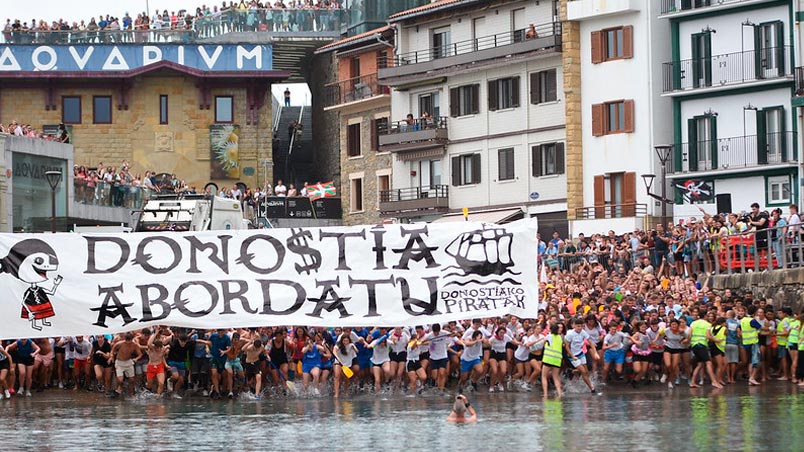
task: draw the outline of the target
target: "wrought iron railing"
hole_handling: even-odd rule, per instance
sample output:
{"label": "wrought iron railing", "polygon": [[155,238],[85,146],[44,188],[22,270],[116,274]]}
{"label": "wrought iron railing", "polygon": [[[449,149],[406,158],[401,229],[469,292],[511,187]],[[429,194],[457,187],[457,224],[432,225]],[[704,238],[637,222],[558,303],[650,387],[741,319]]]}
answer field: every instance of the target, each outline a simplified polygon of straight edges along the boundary
{"label": "wrought iron railing", "polygon": [[384,94],[390,94],[390,88],[379,84],[376,73],[335,82],[326,86],[325,99],[325,107],[353,102]]}
{"label": "wrought iron railing", "polygon": [[447,129],[448,118],[443,116],[434,118],[431,117],[398,121],[388,123],[386,127],[382,127],[377,131],[382,135],[386,135],[435,129]]}
{"label": "wrought iron railing", "polygon": [[432,185],[432,186],[404,188],[380,191],[380,203],[388,202],[409,201],[422,199],[443,198],[448,198],[449,193],[449,189],[448,185]]}
{"label": "wrought iron railing", "polygon": [[635,203],[629,203],[625,204],[607,204],[595,206],[591,206],[576,208],[576,219],[601,219],[624,218],[639,216],[643,216],[647,214],[647,204]]}
{"label": "wrought iron railing", "polygon": [[690,143],[682,143],[677,147],[680,154],[681,167],[671,169],[670,173],[677,173],[736,168],[746,168],[787,162],[795,159],[796,133],[792,132],[774,132],[762,135],[742,136],[725,138],[713,140],[702,140]]}

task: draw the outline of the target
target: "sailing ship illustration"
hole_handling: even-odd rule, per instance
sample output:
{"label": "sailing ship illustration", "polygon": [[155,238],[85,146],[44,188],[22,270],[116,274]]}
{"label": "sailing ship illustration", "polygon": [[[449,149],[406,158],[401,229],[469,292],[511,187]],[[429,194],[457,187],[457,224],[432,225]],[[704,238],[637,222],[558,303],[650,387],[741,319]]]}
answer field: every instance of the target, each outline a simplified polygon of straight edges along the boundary
{"label": "sailing ship illustration", "polygon": [[462,233],[453,240],[444,251],[456,260],[457,267],[453,266],[447,268],[460,268],[464,273],[460,276],[475,275],[480,276],[501,275],[508,273],[516,274],[509,269],[515,265],[511,257],[511,250],[513,242],[513,234],[504,229],[490,225],[484,225],[482,229]]}

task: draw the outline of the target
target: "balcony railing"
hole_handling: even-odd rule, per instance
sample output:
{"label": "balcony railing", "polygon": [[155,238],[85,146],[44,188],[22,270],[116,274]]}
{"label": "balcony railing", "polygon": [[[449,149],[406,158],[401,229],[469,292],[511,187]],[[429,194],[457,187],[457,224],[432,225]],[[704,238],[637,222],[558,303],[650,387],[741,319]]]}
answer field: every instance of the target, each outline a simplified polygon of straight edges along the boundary
{"label": "balcony railing", "polygon": [[449,209],[449,202],[448,198],[449,192],[447,185],[435,185],[423,187],[415,187],[380,191],[380,214],[386,216],[414,216],[420,214],[424,214],[445,211]]}
{"label": "balcony railing", "polygon": [[670,14],[694,10],[704,10],[712,6],[718,6],[743,3],[750,0],[661,0],[661,14]]}
{"label": "balcony railing", "polygon": [[627,204],[609,204],[576,208],[576,218],[580,220],[601,219],[624,218],[634,217],[647,215],[647,204],[635,203],[629,203]]}
{"label": "balcony railing", "polygon": [[680,154],[681,168],[672,168],[671,173],[679,173],[725,169],[759,167],[764,165],[784,163],[795,160],[794,152],[796,140],[796,134],[792,132],[776,132],[763,135],[744,136],[694,142],[680,144],[678,150]]}
{"label": "balcony railing", "polygon": [[795,95],[800,96],[804,95],[804,67],[797,67],[795,70]]}
{"label": "balcony railing", "polygon": [[155,193],[144,186],[112,184],[100,181],[87,183],[84,179],[74,178],[74,194],[76,203],[83,204],[111,207],[119,207],[131,209],[138,209],[142,207],[144,201]]}
{"label": "balcony railing", "polygon": [[400,147],[400,145],[408,144],[413,145],[424,142],[432,142],[436,144],[445,144],[448,140],[447,121],[447,117],[438,117],[436,118],[430,118],[414,119],[394,122],[388,124],[387,128],[379,130],[379,144],[382,150],[387,147],[391,147],[386,150],[407,150],[405,146]]}
{"label": "balcony railing", "polygon": [[330,107],[336,105],[344,104],[361,100],[384,94],[390,94],[390,87],[379,85],[376,73],[341,81],[327,85],[325,95],[325,107]]}
{"label": "balcony railing", "polygon": [[439,69],[448,68],[455,65],[466,64],[481,60],[504,57],[508,55],[542,49],[561,49],[561,25],[558,21],[545,24],[537,25],[532,29],[528,28],[504,32],[496,34],[399,54],[380,62],[380,78],[389,77]]}
{"label": "balcony railing", "polygon": [[192,18],[189,25],[182,16],[175,27],[167,23],[157,28],[153,26],[138,26],[128,30],[91,29],[5,31],[2,34],[2,43],[11,44],[71,44],[104,43],[189,42],[199,39],[213,38],[225,34],[237,32],[262,32],[278,34],[313,33],[338,35],[345,13],[340,9],[257,9],[241,10],[237,9],[221,12],[207,16]]}
{"label": "balcony railing", "polygon": [[666,93],[724,86],[756,81],[777,79],[791,76],[793,72],[790,56],[791,46],[774,47],[712,56],[664,63],[664,82],[663,91]]}

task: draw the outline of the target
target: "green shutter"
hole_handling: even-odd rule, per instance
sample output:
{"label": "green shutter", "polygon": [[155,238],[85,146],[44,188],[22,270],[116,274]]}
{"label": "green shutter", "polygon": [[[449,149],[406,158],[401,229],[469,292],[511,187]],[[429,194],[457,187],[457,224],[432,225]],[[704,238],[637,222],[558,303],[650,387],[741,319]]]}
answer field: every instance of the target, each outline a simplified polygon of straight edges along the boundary
{"label": "green shutter", "polygon": [[762,57],[763,53],[762,28],[760,25],[754,25],[754,49],[755,71],[755,78],[758,79],[764,78],[764,67],[765,65]]}
{"label": "green shutter", "polygon": [[781,160],[783,162],[788,162],[789,158],[787,151],[786,120],[785,116],[786,112],[784,108],[779,108],[780,118],[780,130],[776,132],[780,133],[779,139],[779,143],[782,149],[779,149]]}
{"label": "green shutter", "polygon": [[688,165],[689,171],[698,171],[698,145],[697,122],[696,118],[690,118],[688,121]]}
{"label": "green shutter", "polygon": [[768,164],[767,134],[766,119],[766,112],[759,109],[756,113],[756,118],[757,124],[756,128],[757,164]]}
{"label": "green shutter", "polygon": [[784,23],[778,20],[776,27],[776,37],[777,47],[773,50],[776,54],[778,64],[777,67],[777,76],[781,76],[785,74],[785,52],[784,41],[785,43],[784,34]]}
{"label": "green shutter", "polygon": [[718,151],[717,128],[717,116],[713,115],[709,117],[710,133],[709,132],[710,139],[709,148],[711,163],[711,169],[718,169]]}

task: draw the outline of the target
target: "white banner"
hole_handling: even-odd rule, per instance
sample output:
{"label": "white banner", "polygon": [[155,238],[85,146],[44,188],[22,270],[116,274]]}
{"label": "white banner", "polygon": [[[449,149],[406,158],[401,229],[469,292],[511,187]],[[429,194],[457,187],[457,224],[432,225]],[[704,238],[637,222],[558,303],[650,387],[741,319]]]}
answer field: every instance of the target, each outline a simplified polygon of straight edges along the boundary
{"label": "white banner", "polygon": [[229,231],[110,234],[0,234],[1,338],[60,336],[113,333],[158,324],[199,329],[291,325],[330,326],[404,326],[510,314],[522,317],[536,317],[538,301],[536,219],[528,219],[502,226],[467,222],[457,223]]}

